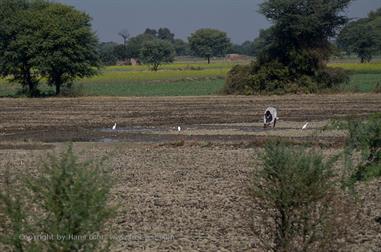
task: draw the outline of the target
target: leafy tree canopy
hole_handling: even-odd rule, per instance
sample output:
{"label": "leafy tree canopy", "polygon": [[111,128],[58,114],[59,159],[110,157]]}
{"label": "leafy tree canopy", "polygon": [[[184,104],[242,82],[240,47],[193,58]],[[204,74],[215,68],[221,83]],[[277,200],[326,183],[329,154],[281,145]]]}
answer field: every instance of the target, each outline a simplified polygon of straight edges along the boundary
{"label": "leafy tree canopy", "polygon": [[[348,80],[346,74],[339,69],[329,69],[326,64],[330,55],[334,52],[330,39],[334,37],[339,29],[347,22],[347,18],[343,15],[344,10],[352,0],[266,0],[260,6],[260,11],[273,25],[268,29],[261,32],[260,37],[255,41],[257,52],[257,62],[246,69],[233,69],[228,76],[225,90],[229,93],[243,92],[247,94],[252,94],[260,92],[270,93],[275,92],[279,93],[290,92],[316,92],[320,89],[331,88],[340,83]],[[237,86],[236,78],[247,80]],[[250,72],[248,76],[236,76]]]}
{"label": "leafy tree canopy", "polygon": [[338,37],[337,42],[339,48],[343,50],[348,54],[354,53],[358,55],[362,63],[366,61],[370,61],[374,55],[381,52],[381,8],[376,11],[370,12],[367,18],[360,19],[352,22],[348,23],[340,33]]}
{"label": "leafy tree canopy", "polygon": [[36,58],[38,68],[43,76],[48,79],[48,84],[52,85],[56,87],[56,94],[60,94],[60,89],[63,84],[71,84],[76,78],[80,78],[92,76],[97,73],[95,68],[100,66],[98,51],[97,50],[98,42],[97,38],[91,29],[91,19],[88,15],[69,6],[57,3],[50,3],[48,7],[38,12],[36,19],[40,21],[41,27],[36,32],[38,40],[37,49],[40,52]]}
{"label": "leafy tree canopy", "polygon": [[56,94],[59,94],[61,86],[65,84],[69,84],[75,79],[94,75],[96,72],[95,68],[99,66],[99,60],[97,47],[98,41],[95,35],[91,30],[90,17],[86,14],[66,5],[44,1],[35,1],[17,0],[13,1],[5,0],[0,0],[1,9],[0,41],[0,72],[3,77],[8,77],[19,83],[24,87],[28,87],[31,95],[37,95],[37,88],[40,78],[45,77],[49,84],[56,87]]}
{"label": "leafy tree canopy", "polygon": [[164,40],[156,39],[152,39],[154,40],[146,41],[144,42],[140,53],[140,57],[143,62],[143,63],[151,65],[151,69],[155,71],[157,71],[159,66],[163,63],[168,63],[173,62],[175,53],[173,46],[170,42]]}
{"label": "leafy tree canopy", "polygon": [[228,38],[226,33],[215,29],[211,29],[205,28],[207,29],[200,29],[193,33],[191,35],[188,39],[189,41],[190,47],[192,51],[195,55],[200,57],[207,58],[209,64],[211,57],[224,56],[231,47],[231,43],[229,38]]}

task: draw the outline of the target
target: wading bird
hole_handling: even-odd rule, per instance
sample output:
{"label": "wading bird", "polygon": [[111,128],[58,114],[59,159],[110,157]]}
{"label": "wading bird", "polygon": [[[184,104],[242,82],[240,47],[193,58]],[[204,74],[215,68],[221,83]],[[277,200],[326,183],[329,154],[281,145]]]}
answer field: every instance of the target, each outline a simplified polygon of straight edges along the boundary
{"label": "wading bird", "polygon": [[302,130],[306,129],[309,123],[308,121],[302,128]]}
{"label": "wading bird", "polygon": [[178,131],[179,133],[181,131],[181,127],[179,125],[177,129]]}
{"label": "wading bird", "polygon": [[115,130],[116,129],[116,125],[118,124],[115,123],[112,128],[112,130]]}

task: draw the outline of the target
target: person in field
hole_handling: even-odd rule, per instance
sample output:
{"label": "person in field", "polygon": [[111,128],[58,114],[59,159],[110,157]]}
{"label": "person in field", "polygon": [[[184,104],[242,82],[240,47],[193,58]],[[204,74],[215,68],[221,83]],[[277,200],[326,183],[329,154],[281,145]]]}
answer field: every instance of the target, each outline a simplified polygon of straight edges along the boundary
{"label": "person in field", "polygon": [[277,110],[273,107],[269,107],[265,110],[264,117],[264,128],[270,127],[272,124],[272,128],[275,128],[276,122],[278,119],[277,114]]}

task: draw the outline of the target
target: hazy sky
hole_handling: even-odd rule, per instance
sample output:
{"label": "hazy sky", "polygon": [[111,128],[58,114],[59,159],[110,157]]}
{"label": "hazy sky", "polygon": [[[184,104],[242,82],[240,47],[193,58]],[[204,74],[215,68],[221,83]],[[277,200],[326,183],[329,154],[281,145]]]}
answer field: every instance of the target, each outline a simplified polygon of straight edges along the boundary
{"label": "hazy sky", "polygon": [[[259,29],[266,28],[270,25],[265,18],[257,12],[259,3],[263,0],[56,0],[56,1],[72,5],[90,14],[93,18],[93,28],[98,35],[101,41],[121,41],[117,34],[120,30],[127,29],[132,36],[142,33],[148,27],[152,28],[167,27],[179,38],[185,39],[194,31],[200,28],[216,28],[227,32],[232,41],[236,43],[240,43],[246,40],[251,40],[258,36]],[[348,16],[353,17],[365,17],[369,11],[374,10],[381,7],[381,0],[355,0],[347,11]]]}

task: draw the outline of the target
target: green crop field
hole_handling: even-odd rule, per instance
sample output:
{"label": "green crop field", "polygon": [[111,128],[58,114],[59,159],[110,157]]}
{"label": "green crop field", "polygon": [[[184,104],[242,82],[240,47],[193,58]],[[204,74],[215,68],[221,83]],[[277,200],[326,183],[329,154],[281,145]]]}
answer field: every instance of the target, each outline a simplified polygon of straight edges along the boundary
{"label": "green crop field", "polygon": [[[218,94],[224,84],[224,79],[227,73],[235,63],[226,62],[221,60],[214,61],[211,65],[203,61],[198,60],[196,61],[180,61],[170,64],[162,65],[157,73],[150,71],[147,66],[115,66],[105,67],[101,69],[99,75],[89,78],[78,80],[74,85],[74,95],[95,96],[197,96]],[[373,91],[378,83],[381,82],[381,62],[377,61],[370,63],[362,64],[351,61],[332,62],[328,66],[335,67],[340,67],[349,71],[351,75],[351,82],[341,87],[345,91],[368,92]],[[13,97],[18,95],[20,88],[18,84],[10,84],[4,79],[0,81],[0,97],[8,96]],[[46,94],[54,93],[53,89],[42,82],[40,86],[41,91]],[[249,62],[239,62],[244,64]]]}

